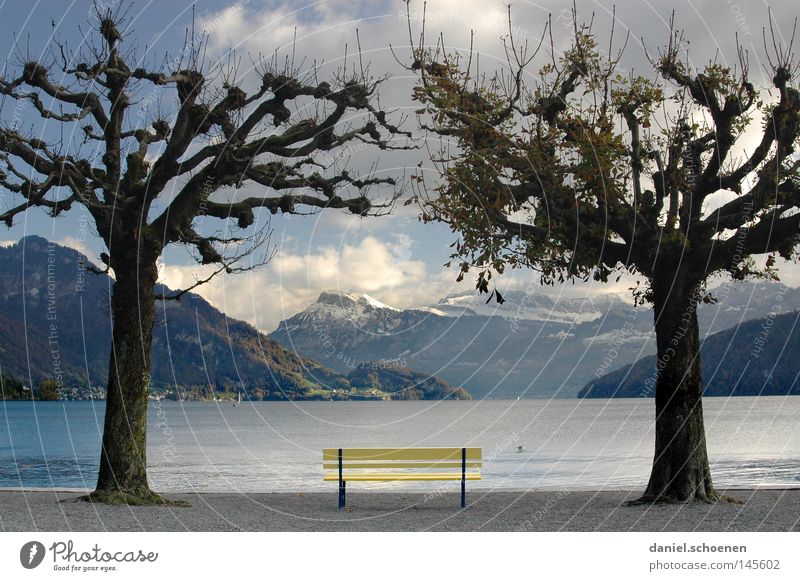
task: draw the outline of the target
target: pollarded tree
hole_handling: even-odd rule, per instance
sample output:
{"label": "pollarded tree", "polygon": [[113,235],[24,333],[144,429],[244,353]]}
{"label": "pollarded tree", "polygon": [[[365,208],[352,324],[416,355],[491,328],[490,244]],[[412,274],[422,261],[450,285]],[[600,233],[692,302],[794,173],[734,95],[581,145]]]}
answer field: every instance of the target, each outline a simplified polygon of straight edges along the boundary
{"label": "pollarded tree", "polygon": [[[98,43],[73,54],[58,44],[48,62],[23,60],[19,75],[0,78],[0,93],[6,103],[0,135],[0,186],[20,201],[0,212],[0,219],[10,226],[15,217],[33,207],[41,207],[55,217],[78,205],[85,207],[108,251],[100,256],[115,275],[111,303],[113,327],[104,431],[97,488],[90,499],[129,502],[164,502],[149,488],[146,470],[146,421],[158,258],[172,243],[189,247],[198,262],[224,274],[251,267],[241,259],[264,241],[266,229],[255,224],[257,210],[290,214],[337,208],[362,216],[385,212],[397,196],[392,178],[369,175],[360,178],[347,171],[343,146],[386,149],[401,132],[374,103],[378,83],[361,70],[348,76],[343,68],[331,82],[317,82],[317,70],[299,76],[291,62],[278,68],[276,59],[256,68],[258,86],[248,94],[236,74],[237,66],[202,67],[203,38],[188,37],[182,57],[150,69],[140,64],[131,51],[124,52],[118,14],[97,9]],[[23,131],[22,122],[11,122],[8,101],[29,106],[32,128]],[[371,186],[390,188],[384,203],[371,202],[367,195]],[[224,228],[210,234],[199,225],[207,217],[219,219]],[[236,189],[250,185],[249,194],[237,195]]]}
{"label": "pollarded tree", "polygon": [[[478,288],[487,291],[491,274],[507,267],[528,267],[540,272],[543,284],[578,279],[606,281],[615,271],[633,273],[646,282],[635,291],[637,299],[653,304],[658,361],[655,389],[656,427],[654,463],[643,501],[719,499],[709,470],[702,408],[697,303],[712,300],[705,291],[705,282],[715,273],[730,273],[735,280],[751,275],[774,276],[774,254],[787,258],[794,255],[800,223],[800,161],[796,154],[800,99],[790,84],[798,71],[791,51],[774,42],[768,51],[774,89],[768,97],[748,80],[747,54],[740,49],[734,69],[713,61],[696,71],[686,58],[684,38],[672,29],[668,46],[650,61],[655,74],[634,77],[619,70],[620,53],[604,55],[590,27],[578,25],[574,17],[572,46],[558,56],[550,39],[550,54],[538,74],[527,71],[534,57],[508,36],[505,43],[510,68],[493,78],[474,78],[470,58],[418,42],[410,68],[419,74],[414,96],[422,104],[421,125],[453,146],[441,152],[442,180],[432,196],[418,194],[424,220],[445,222],[458,236],[453,257],[461,262],[461,276],[471,268],[478,268]],[[742,150],[747,130],[761,134],[752,151]],[[765,265],[757,267],[752,256],[765,254]]]}

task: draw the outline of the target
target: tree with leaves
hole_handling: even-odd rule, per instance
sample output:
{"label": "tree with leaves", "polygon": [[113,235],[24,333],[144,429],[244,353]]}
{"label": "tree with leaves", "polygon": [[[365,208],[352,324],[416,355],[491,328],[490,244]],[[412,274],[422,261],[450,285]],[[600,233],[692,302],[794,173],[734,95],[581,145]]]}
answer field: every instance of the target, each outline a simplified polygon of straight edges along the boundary
{"label": "tree with leaves", "polygon": [[[97,486],[89,499],[108,502],[161,503],[164,499],[149,489],[146,470],[146,424],[155,300],[177,298],[189,288],[168,296],[156,296],[157,262],[168,245],[185,245],[200,264],[213,266],[213,274],[237,272],[262,264],[272,254],[253,260],[253,251],[268,247],[268,228],[257,225],[255,212],[264,208],[271,213],[298,214],[325,209],[342,209],[361,217],[386,212],[398,196],[393,178],[350,175],[343,145],[391,149],[402,132],[388,121],[386,113],[375,104],[378,81],[362,68],[348,73],[346,64],[330,82],[319,80],[316,66],[303,75],[290,59],[257,60],[254,66],[255,89],[244,89],[252,77],[238,78],[239,59],[205,66],[205,36],[188,32],[180,57],[146,66],[124,42],[127,4],[110,11],[95,5],[96,41],[75,52],[56,42],[46,59],[20,58],[18,74],[0,77],[3,124],[0,128],[0,186],[20,201],[0,211],[0,220],[11,226],[15,217],[37,206],[55,217],[79,205],[88,213],[107,250],[100,258],[115,275],[110,304],[113,327],[102,452]],[[387,190],[381,201],[369,196],[371,186]],[[219,219],[224,228],[210,232],[206,218]],[[28,107],[30,123],[8,105]]]}
{"label": "tree with leaves", "polygon": [[60,395],[57,383],[53,380],[45,380],[40,383],[38,392],[39,399],[42,401],[54,401],[60,399]]}
{"label": "tree with leaves", "polygon": [[[748,76],[748,54],[739,48],[734,68],[715,60],[697,69],[690,63],[683,34],[671,26],[668,45],[649,59],[654,74],[634,76],[621,70],[622,47],[603,49],[590,25],[580,25],[574,11],[570,48],[559,54],[555,49],[552,26],[548,25],[536,50],[516,44],[512,33],[503,40],[509,68],[491,77],[475,75],[473,57],[413,39],[412,70],[419,76],[413,97],[421,103],[420,126],[446,142],[438,158],[443,178],[431,196],[421,186],[415,195],[422,207],[422,220],[444,222],[458,235],[452,258],[460,262],[460,277],[472,269],[478,269],[478,289],[488,292],[492,275],[512,266],[535,269],[545,285],[572,279],[607,281],[613,273],[631,273],[643,283],[633,290],[637,301],[653,304],[658,363],[655,384],[655,451],[650,479],[641,501],[718,500],[709,467],[703,418],[697,303],[714,300],[704,288],[711,275],[728,273],[735,279],[756,276],[775,277],[775,255],[788,259],[796,253],[800,223],[800,160],[797,155],[800,96],[793,86],[798,70],[791,46],[765,42],[771,87],[756,87]],[[546,60],[538,71],[529,71],[538,51]],[[743,142],[754,134],[758,143],[748,151]]]}

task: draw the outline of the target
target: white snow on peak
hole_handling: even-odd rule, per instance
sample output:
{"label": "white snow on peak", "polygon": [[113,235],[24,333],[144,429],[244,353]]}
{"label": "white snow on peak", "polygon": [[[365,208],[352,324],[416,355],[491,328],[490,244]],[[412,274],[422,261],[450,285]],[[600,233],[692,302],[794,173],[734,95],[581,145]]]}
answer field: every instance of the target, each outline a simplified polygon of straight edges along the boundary
{"label": "white snow on peak", "polygon": [[348,320],[356,324],[364,324],[372,317],[382,311],[402,312],[400,310],[389,306],[365,294],[356,295],[337,290],[323,291],[317,301],[303,311],[304,318],[310,316],[314,318]]}
{"label": "white snow on peak", "polygon": [[379,309],[387,309],[398,312],[401,310],[387,305],[373,298],[366,294],[362,294],[359,298],[358,302],[365,302],[374,308]]}
{"label": "white snow on peak", "polygon": [[318,299],[317,303],[328,303],[332,304],[348,302],[357,302],[358,297],[346,292],[338,290],[326,290],[321,293]]}
{"label": "white snow on peak", "polygon": [[409,310],[427,313],[442,317],[447,317],[452,316],[447,313],[441,310],[434,307],[416,307]]}
{"label": "white snow on peak", "polygon": [[471,294],[447,296],[439,301],[434,307],[448,316],[460,316],[465,314],[507,318],[514,320],[544,321],[568,324],[579,324],[597,319],[604,314],[589,301],[581,301],[567,300],[557,301],[544,297],[542,302],[525,295],[508,293],[506,303],[500,305],[493,301],[488,305],[485,298],[479,295]]}
{"label": "white snow on peak", "polygon": [[324,304],[340,306],[349,306],[353,303],[359,304],[363,306],[369,306],[376,309],[389,309],[395,311],[401,310],[385,304],[378,300],[366,294],[356,295],[338,290],[328,290],[322,292],[318,299],[317,304]]}

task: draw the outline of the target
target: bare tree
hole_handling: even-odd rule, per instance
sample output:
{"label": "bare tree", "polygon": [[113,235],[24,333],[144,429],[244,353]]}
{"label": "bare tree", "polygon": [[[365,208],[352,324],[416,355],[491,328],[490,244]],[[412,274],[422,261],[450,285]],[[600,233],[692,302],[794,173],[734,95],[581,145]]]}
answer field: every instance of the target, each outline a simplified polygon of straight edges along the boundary
{"label": "bare tree", "polygon": [[[555,50],[552,27],[547,27],[537,50],[516,44],[512,31],[504,42],[509,68],[489,78],[476,74],[472,54],[459,56],[442,45],[426,46],[423,35],[416,43],[409,68],[419,75],[414,97],[422,103],[421,126],[451,144],[438,154],[444,178],[431,196],[418,193],[424,220],[446,222],[458,236],[453,257],[460,262],[461,274],[477,267],[479,289],[488,292],[491,274],[512,267],[534,268],[546,284],[572,279],[607,281],[613,273],[631,272],[645,282],[634,291],[637,300],[653,304],[659,369],[655,385],[656,431],[654,462],[643,501],[718,499],[709,468],[703,420],[697,303],[714,299],[704,290],[707,279],[715,273],[729,273],[735,280],[750,276],[775,276],[775,254],[788,258],[796,253],[800,223],[800,160],[797,155],[800,96],[790,85],[799,70],[791,47],[764,40],[774,92],[761,92],[749,81],[747,54],[740,48],[736,67],[727,67],[714,60],[697,71],[689,64],[683,35],[672,27],[667,47],[651,61],[655,75],[637,77],[620,69],[621,48],[602,50],[590,25],[580,25],[573,10],[572,44],[561,56]],[[759,145],[744,154],[735,154],[747,129],[762,121]],[[539,72],[528,71],[537,51],[549,52]],[[752,256],[770,254],[760,266]]]}
{"label": "bare tree", "polygon": [[[265,260],[243,261],[254,249],[267,244],[268,230],[256,225],[256,210],[298,215],[324,209],[343,209],[361,217],[389,211],[398,190],[392,177],[352,176],[344,162],[346,145],[386,150],[401,133],[374,101],[381,79],[373,80],[363,68],[342,68],[331,82],[317,81],[317,67],[302,75],[291,59],[258,59],[255,68],[260,86],[248,94],[238,76],[239,60],[205,66],[205,38],[188,31],[184,50],[178,58],[150,67],[141,66],[132,50],[123,52],[124,8],[111,11],[95,7],[97,42],[74,52],[57,43],[43,63],[22,56],[19,75],[0,78],[2,101],[28,105],[38,121],[30,125],[9,118],[6,105],[0,130],[0,185],[20,202],[1,211],[0,218],[10,226],[15,217],[36,206],[57,217],[77,205],[85,207],[108,251],[100,256],[115,277],[111,301],[113,334],[100,470],[92,500],[136,503],[165,502],[148,487],[146,471],[146,419],[158,259],[169,244],[186,245],[202,265],[218,265],[213,274],[245,270]],[[225,227],[210,233],[199,224],[206,217],[222,220]],[[371,186],[389,188],[382,201],[372,201],[368,196]],[[79,134],[83,142],[62,138]],[[236,190],[250,186],[243,196]]]}

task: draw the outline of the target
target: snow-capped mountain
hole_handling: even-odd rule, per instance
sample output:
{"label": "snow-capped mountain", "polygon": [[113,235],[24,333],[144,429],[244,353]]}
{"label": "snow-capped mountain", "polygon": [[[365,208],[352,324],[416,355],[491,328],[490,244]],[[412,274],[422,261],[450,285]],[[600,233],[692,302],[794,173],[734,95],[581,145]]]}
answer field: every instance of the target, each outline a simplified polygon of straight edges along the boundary
{"label": "snow-capped mountain", "polygon": [[311,305],[306,311],[315,315],[319,314],[323,316],[356,318],[368,316],[368,313],[383,309],[387,309],[391,311],[399,312],[399,309],[390,307],[366,294],[362,294],[358,296],[339,291],[328,291],[322,293],[317,302]]}
{"label": "snow-capped mountain", "polygon": [[501,317],[514,320],[526,320],[572,324],[578,324],[594,320],[600,317],[611,308],[633,303],[627,296],[615,294],[606,294],[593,297],[569,298],[560,297],[556,298],[543,294],[512,291],[505,294],[506,303],[500,304],[492,300],[487,303],[486,295],[466,294],[447,296],[431,308],[446,316],[477,315],[493,317]]}
{"label": "snow-capped mountain", "polygon": [[281,323],[279,330],[285,327],[290,330],[298,329],[306,327],[310,324],[316,327],[326,326],[333,328],[341,325],[376,334],[384,334],[392,332],[397,326],[402,318],[403,311],[387,305],[365,294],[357,295],[333,290],[321,293],[317,301],[295,316]]}
{"label": "snow-capped mountain", "polygon": [[[340,371],[347,371],[364,361],[387,361],[440,376],[452,384],[465,386],[476,397],[572,397],[590,380],[655,352],[652,309],[634,306],[629,295],[609,293],[577,298],[511,291],[503,293],[506,302],[500,305],[472,292],[448,296],[433,305],[406,309],[395,308],[367,296],[329,290],[302,312],[282,322],[270,337],[288,348]],[[725,283],[713,291],[718,304],[702,304],[698,314],[703,334],[718,332],[754,318],[800,309],[800,290],[777,283]]]}

